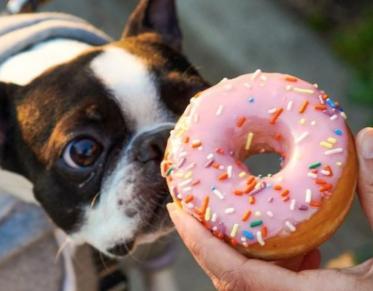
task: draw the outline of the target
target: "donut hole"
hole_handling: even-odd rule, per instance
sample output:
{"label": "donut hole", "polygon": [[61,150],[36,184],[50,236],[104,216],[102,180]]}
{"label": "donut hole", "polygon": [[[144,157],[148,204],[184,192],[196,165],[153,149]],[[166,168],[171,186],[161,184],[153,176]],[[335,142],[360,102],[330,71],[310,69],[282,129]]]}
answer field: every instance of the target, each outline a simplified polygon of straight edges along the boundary
{"label": "donut hole", "polygon": [[250,155],[245,161],[244,159],[244,163],[250,170],[251,174],[255,175],[256,176],[265,176],[269,174],[274,174],[278,172],[282,169],[282,163],[283,157],[279,154],[275,152],[268,152],[266,153],[261,153]]}
{"label": "donut hole", "polygon": [[[246,127],[242,129],[239,133],[238,141],[240,145],[237,157],[242,163],[244,163],[250,173],[259,176],[267,176],[269,173],[273,175],[279,172],[284,168],[291,158],[292,152],[294,146],[290,132],[287,126],[283,123],[279,122],[275,125],[269,124],[268,120],[255,118],[251,118]],[[253,137],[249,147],[247,147],[247,137],[249,133],[253,133]]]}

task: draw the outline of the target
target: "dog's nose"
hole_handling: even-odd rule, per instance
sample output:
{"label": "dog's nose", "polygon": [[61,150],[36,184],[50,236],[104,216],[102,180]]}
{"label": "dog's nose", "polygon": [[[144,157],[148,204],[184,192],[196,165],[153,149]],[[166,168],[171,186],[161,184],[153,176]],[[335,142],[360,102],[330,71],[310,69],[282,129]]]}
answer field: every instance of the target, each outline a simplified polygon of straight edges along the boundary
{"label": "dog's nose", "polygon": [[128,242],[118,244],[111,248],[107,250],[108,252],[109,253],[115,256],[124,256],[128,254],[130,252],[134,245],[134,240],[129,240],[131,241],[126,241]]}
{"label": "dog's nose", "polygon": [[161,161],[163,157],[168,138],[171,130],[175,124],[167,123],[156,128],[145,132],[140,134],[132,141],[130,149],[132,155],[134,159],[140,162],[145,163],[149,161]]}

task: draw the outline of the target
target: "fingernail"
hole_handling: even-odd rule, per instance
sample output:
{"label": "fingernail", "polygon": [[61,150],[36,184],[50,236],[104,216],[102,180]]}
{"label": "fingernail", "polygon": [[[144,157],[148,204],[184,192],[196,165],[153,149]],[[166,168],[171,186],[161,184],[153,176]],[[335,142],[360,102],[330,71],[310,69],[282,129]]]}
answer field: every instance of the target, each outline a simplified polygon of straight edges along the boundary
{"label": "fingernail", "polygon": [[172,212],[176,210],[176,206],[175,203],[168,203],[166,206],[169,212]]}
{"label": "fingernail", "polygon": [[373,159],[373,128],[369,128],[365,130],[364,131],[362,134],[359,143],[360,141],[360,145],[361,155],[366,159]]}

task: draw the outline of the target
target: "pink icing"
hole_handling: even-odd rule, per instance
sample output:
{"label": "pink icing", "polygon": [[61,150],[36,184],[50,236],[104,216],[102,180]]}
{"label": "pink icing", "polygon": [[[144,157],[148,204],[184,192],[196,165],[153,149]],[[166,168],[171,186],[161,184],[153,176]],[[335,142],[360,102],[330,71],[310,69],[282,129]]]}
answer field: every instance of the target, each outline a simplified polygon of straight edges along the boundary
{"label": "pink icing", "polygon": [[[184,209],[205,221],[205,225],[216,233],[225,234],[244,246],[258,242],[265,246],[265,240],[276,235],[284,235],[296,231],[298,224],[311,218],[318,210],[324,199],[328,199],[340,177],[347,155],[347,129],[345,121],[346,116],[336,103],[329,98],[314,85],[290,76],[276,73],[263,73],[258,70],[253,74],[247,74],[231,80],[225,80],[205,91],[197,98],[192,98],[191,103],[171,134],[168,146],[169,153],[163,164],[166,168],[163,174],[168,177],[169,188],[175,198],[181,200]],[[240,193],[244,188],[248,192],[247,181],[250,176],[248,169],[236,161],[245,159],[248,155],[266,151],[278,152],[284,159],[282,170],[272,176],[256,177],[256,186],[250,193]],[[209,197],[208,207],[200,212],[205,196]],[[283,110],[276,120],[272,120],[279,110]],[[253,134],[251,143],[247,140],[250,132]]]}

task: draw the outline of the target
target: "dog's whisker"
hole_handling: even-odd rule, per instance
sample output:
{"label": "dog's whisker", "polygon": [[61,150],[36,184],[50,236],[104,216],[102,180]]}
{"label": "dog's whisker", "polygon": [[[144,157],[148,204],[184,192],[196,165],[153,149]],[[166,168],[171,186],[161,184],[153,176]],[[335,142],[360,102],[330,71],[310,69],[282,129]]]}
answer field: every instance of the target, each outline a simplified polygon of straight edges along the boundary
{"label": "dog's whisker", "polygon": [[56,261],[58,261],[63,251],[68,245],[69,244],[71,243],[70,239],[67,237],[66,237],[62,244],[60,246],[56,253],[55,260]]}
{"label": "dog's whisker", "polygon": [[94,171],[92,171],[89,176],[88,178],[78,185],[79,188],[83,188],[85,186],[93,179],[96,174],[96,172]]}
{"label": "dog's whisker", "polygon": [[90,208],[93,208],[95,205],[97,199],[100,194],[100,192],[96,193],[96,194],[92,200],[90,206]]}
{"label": "dog's whisker", "polygon": [[108,271],[109,269],[109,268],[105,262],[105,260],[104,256],[102,252],[98,252],[99,257],[100,261],[102,264],[105,270]]}
{"label": "dog's whisker", "polygon": [[132,259],[137,263],[141,263],[140,264],[145,262],[146,261],[142,259],[137,257],[135,254],[135,252],[128,252],[128,256]]}

